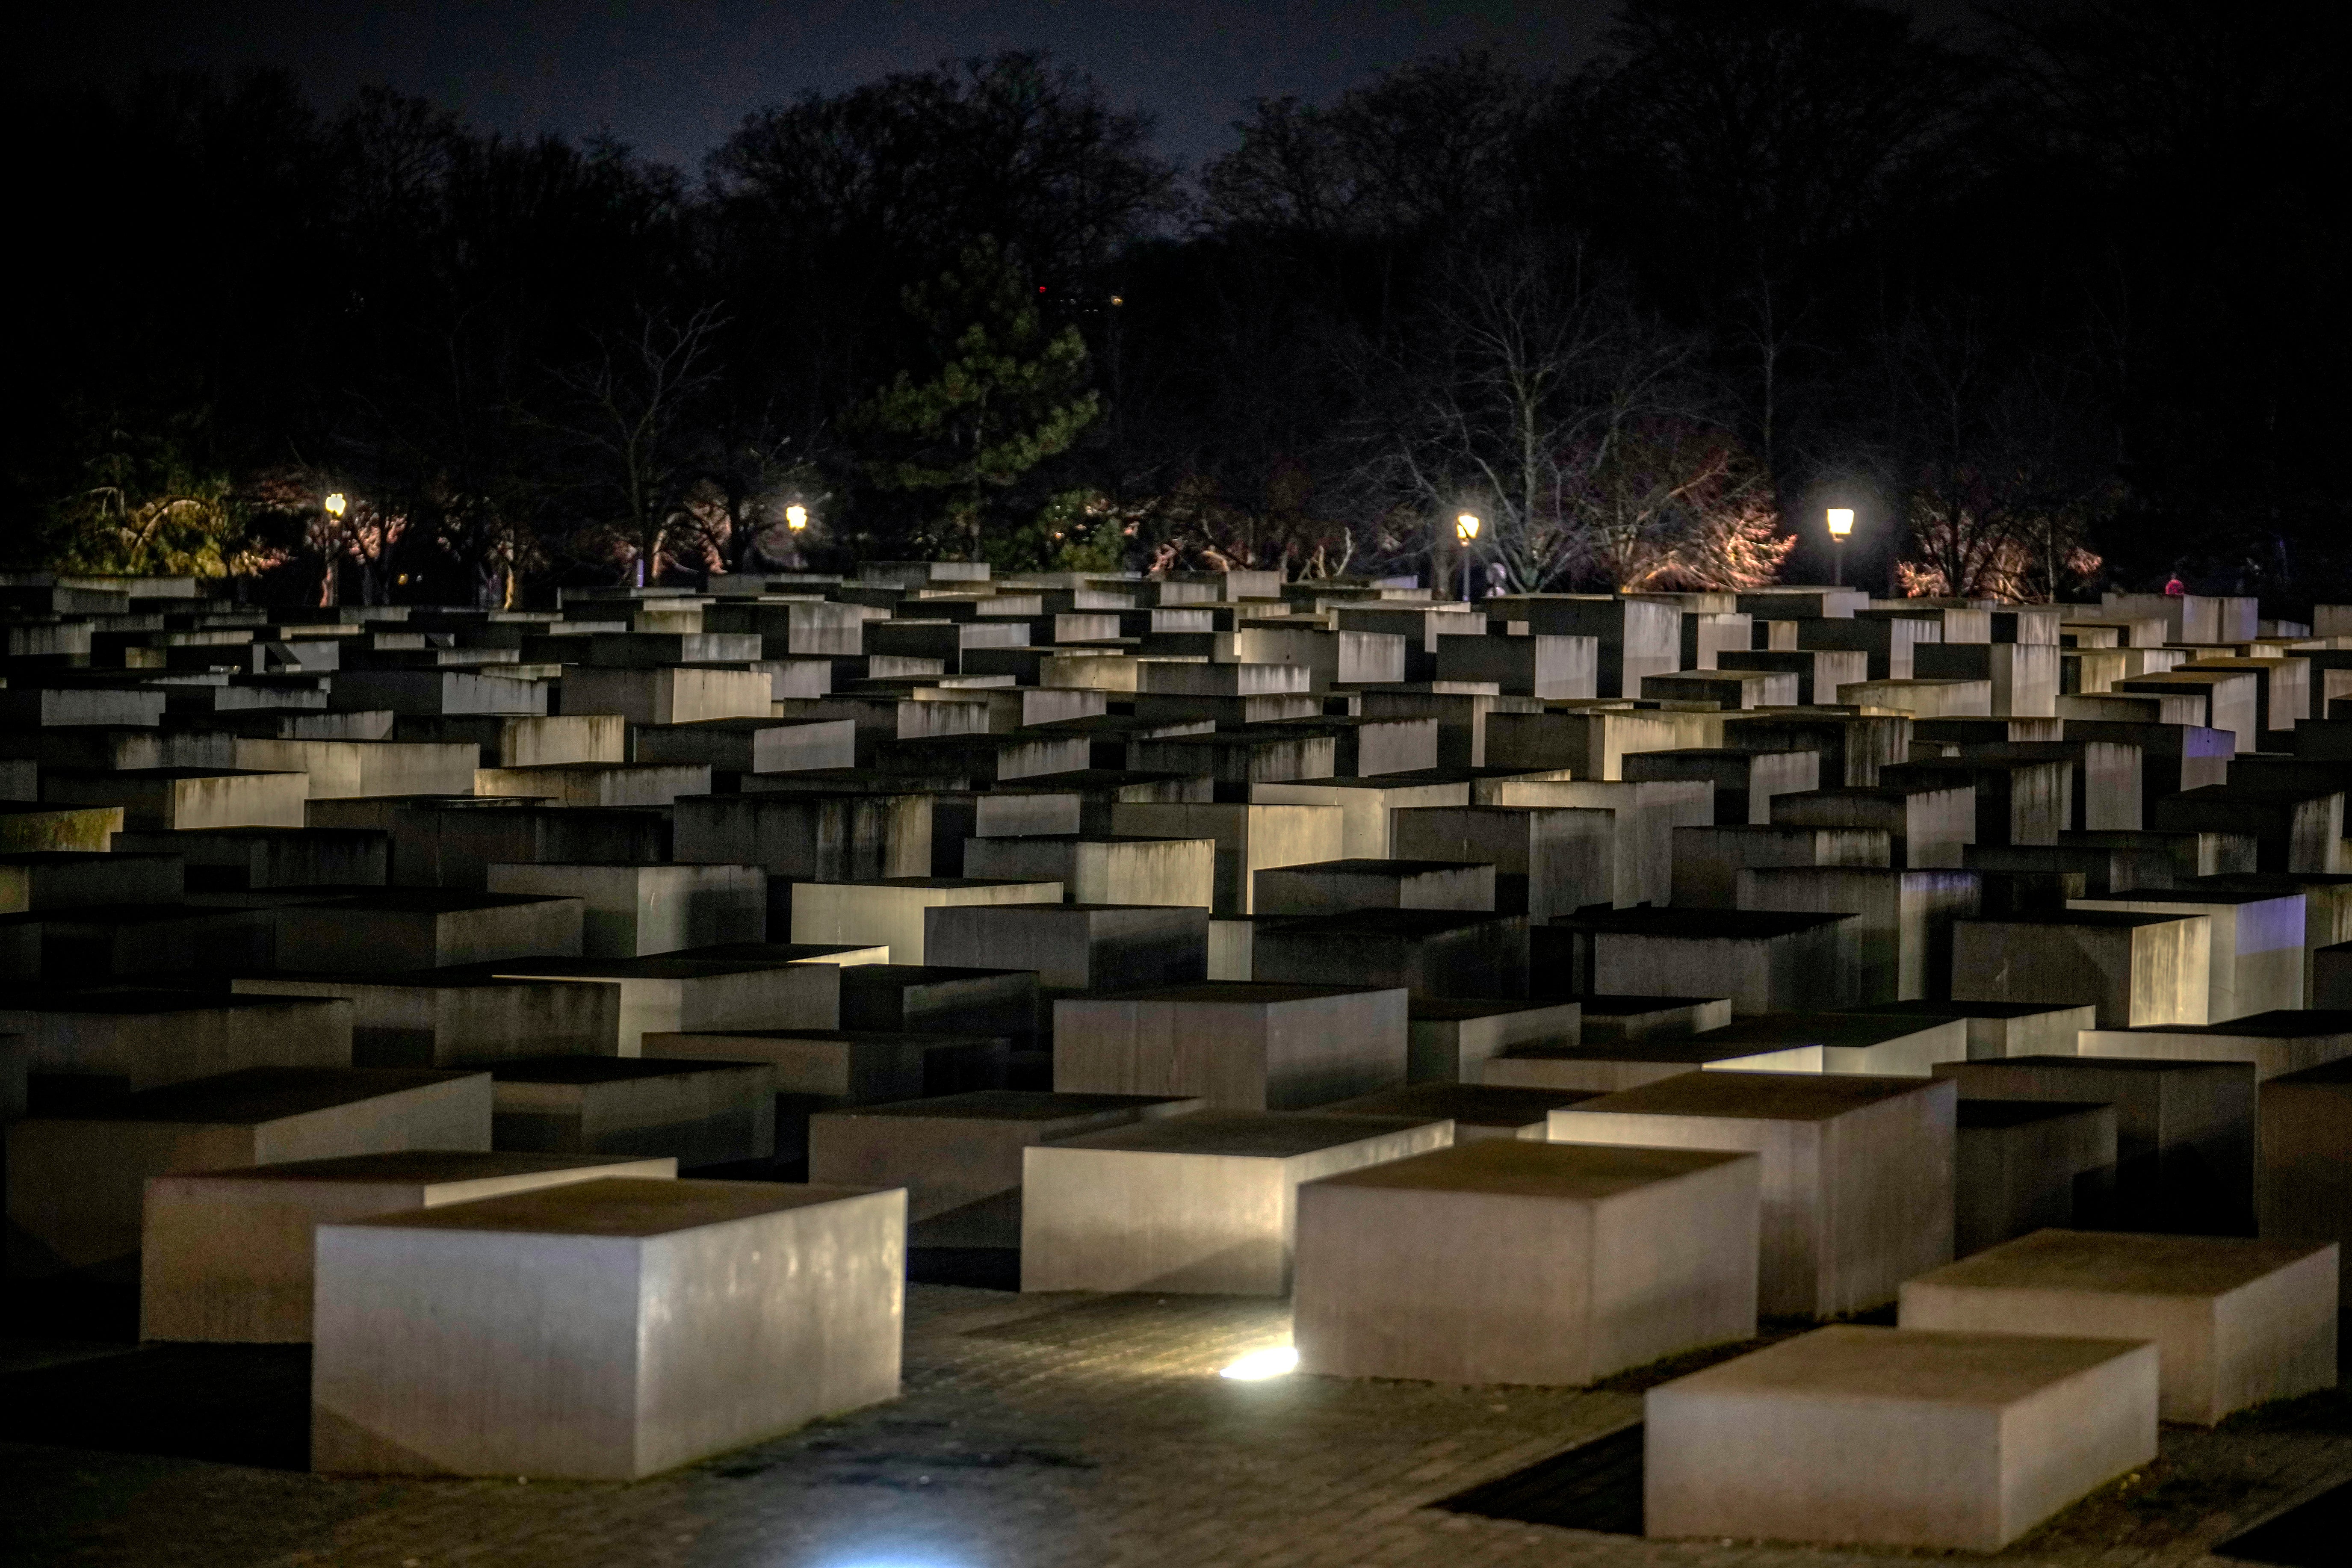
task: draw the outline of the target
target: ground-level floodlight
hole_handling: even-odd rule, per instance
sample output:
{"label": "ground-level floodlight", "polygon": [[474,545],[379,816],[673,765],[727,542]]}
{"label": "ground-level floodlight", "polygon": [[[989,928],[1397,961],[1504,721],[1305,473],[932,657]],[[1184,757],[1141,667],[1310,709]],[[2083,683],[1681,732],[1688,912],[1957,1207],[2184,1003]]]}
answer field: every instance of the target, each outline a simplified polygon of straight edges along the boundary
{"label": "ground-level floodlight", "polygon": [[1297,1352],[1291,1345],[1264,1348],[1248,1352],[1222,1370],[1221,1377],[1237,1381],[1259,1381],[1285,1375],[1296,1370],[1298,1361]]}
{"label": "ground-level floodlight", "polygon": [[1843,587],[1843,544],[1853,530],[1855,511],[1850,508],[1829,508],[1826,513],[1827,527],[1832,542],[1833,560],[1833,585]]}

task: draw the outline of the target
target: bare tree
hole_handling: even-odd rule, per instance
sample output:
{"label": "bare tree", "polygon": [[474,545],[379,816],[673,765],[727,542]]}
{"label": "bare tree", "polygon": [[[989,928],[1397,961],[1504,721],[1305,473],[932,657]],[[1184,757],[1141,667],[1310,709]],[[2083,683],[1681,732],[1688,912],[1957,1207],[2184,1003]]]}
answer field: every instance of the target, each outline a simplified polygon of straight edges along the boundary
{"label": "bare tree", "polygon": [[[1427,321],[1377,368],[1396,392],[1374,434],[1366,479],[1378,511],[1426,519],[1440,540],[1463,510],[1482,518],[1476,551],[1508,589],[1531,592],[1587,580],[1619,587],[1762,580],[1787,550],[1769,543],[1772,510],[1760,480],[1715,413],[1692,342],[1652,325],[1630,307],[1613,280],[1592,274],[1572,250],[1563,264],[1526,249],[1461,260],[1449,268]],[[1445,554],[1425,535],[1420,547],[1442,572]],[[1391,547],[1418,554],[1391,524]]]}
{"label": "bare tree", "polygon": [[569,417],[551,431],[581,458],[589,519],[587,550],[620,561],[639,584],[653,583],[670,565],[709,565],[712,547],[704,520],[688,506],[688,490],[697,478],[689,447],[696,405],[714,382],[713,339],[720,322],[717,306],[704,306],[678,321],[661,311],[645,311],[629,332],[598,336],[593,357],[555,374],[570,405]]}
{"label": "bare tree", "polygon": [[1913,313],[1881,340],[1885,462],[1904,499],[1908,540],[1895,576],[1907,594],[2050,599],[2096,573],[2102,562],[2087,548],[2093,524],[2116,501],[2116,489],[2088,378],[2079,364],[2053,353],[2002,353],[1995,344],[2012,340],[1970,314]]}

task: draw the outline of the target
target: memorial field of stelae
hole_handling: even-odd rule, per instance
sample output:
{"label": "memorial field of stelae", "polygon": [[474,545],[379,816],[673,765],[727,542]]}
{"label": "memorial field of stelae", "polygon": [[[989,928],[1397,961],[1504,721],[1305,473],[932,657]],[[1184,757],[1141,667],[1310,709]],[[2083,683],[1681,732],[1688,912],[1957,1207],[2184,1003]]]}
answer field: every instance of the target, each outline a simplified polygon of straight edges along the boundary
{"label": "memorial field of stelae", "polygon": [[565,589],[553,610],[246,606],[201,579],[19,574],[0,581],[0,1059],[9,1298],[18,1325],[72,1300],[134,1300],[141,1343],[308,1347],[310,1465],[321,1475],[635,1482],[902,1398],[911,1288],[1109,1303],[1172,1323],[1202,1297],[1259,1300],[1287,1326],[1226,1370],[1251,1376],[1559,1391],[1640,1379],[1640,1528],[1652,1537],[1998,1552],[2151,1465],[2166,1425],[2228,1436],[2241,1414],[2335,1388],[2352,1183],[2352,605],[2284,623],[2250,598],[2111,594],[2096,605],[1878,597],[1849,588],[1444,598],[1409,580],[1284,580],[1280,573],[997,576],[975,563],[710,577],[704,587]]}

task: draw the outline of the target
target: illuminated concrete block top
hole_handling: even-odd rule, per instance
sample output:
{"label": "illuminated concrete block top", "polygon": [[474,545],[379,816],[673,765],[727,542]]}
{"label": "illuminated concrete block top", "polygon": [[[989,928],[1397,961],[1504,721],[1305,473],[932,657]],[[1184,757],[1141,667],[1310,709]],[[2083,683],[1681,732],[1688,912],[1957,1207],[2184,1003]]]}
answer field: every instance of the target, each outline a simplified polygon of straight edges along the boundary
{"label": "illuminated concrete block top", "polygon": [[2022,1334],[2081,1334],[2157,1341],[2161,1349],[2161,1414],[2165,1420],[2210,1425],[2237,1409],[2336,1385],[2336,1377],[2337,1247],[2332,1243],[2261,1241],[2231,1237],[2137,1235],[2045,1229],[1906,1281],[1900,1291],[1903,1327]]}
{"label": "illuminated concrete block top", "polygon": [[1298,1184],[1447,1145],[1454,1132],[1447,1121],[1210,1110],[1030,1147],[1024,1154],[1022,1279],[1024,1290],[1088,1289],[1280,1295],[1289,1289]]}
{"label": "illuminated concrete block top", "polygon": [[1996,1551],[2095,1488],[2156,1457],[2158,1352],[2153,1343],[2112,1338],[2060,1338],[1835,1325],[1655,1387],[1645,1395],[1644,1533],[1654,1537],[1731,1537]]}
{"label": "illuminated concrete block top", "polygon": [[897,1395],[903,1315],[904,1196],[897,1191],[751,1183],[606,1179],[318,1228],[311,1460],[319,1471],[635,1479],[783,1432],[806,1421]]}
{"label": "illuminated concrete block top", "polygon": [[425,1150],[412,1150],[155,1177],[147,1184],[141,1280],[142,1338],[152,1340],[299,1342],[310,1339],[312,1258],[316,1226],[611,1176],[674,1177],[675,1159]]}
{"label": "illuminated concrete block top", "polygon": [[1324,1178],[1300,1187],[1295,1323],[1302,1370],[1336,1375],[1415,1378],[1464,1383],[1581,1384],[1696,1346],[1752,1336],[1756,1319],[1758,1162],[1753,1155],[1686,1150],[1562,1145],[1490,1138]]}

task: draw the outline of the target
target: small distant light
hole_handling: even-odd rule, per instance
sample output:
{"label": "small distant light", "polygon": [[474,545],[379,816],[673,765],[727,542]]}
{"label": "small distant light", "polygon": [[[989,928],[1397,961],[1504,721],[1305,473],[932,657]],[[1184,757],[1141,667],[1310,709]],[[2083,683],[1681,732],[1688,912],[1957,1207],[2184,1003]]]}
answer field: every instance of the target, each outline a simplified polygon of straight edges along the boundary
{"label": "small distant light", "polygon": [[1248,1352],[1223,1369],[1220,1376],[1239,1381],[1260,1381],[1287,1374],[1297,1370],[1299,1359],[1295,1346],[1266,1347]]}
{"label": "small distant light", "polygon": [[1852,508],[1832,508],[1827,510],[1827,525],[1831,535],[1842,539],[1851,534],[1854,524],[1855,513]]}
{"label": "small distant light", "polygon": [[794,502],[785,509],[785,517],[789,529],[795,531],[804,530],[808,521],[808,514],[805,506]]}
{"label": "small distant light", "polygon": [[1046,286],[1039,285],[1036,291],[1042,294],[1047,292]]}
{"label": "small distant light", "polygon": [[1109,302],[1114,307],[1123,306],[1123,296],[1115,294],[1110,296]]}

